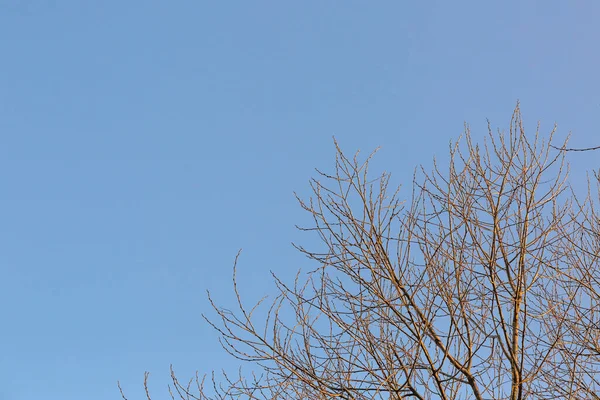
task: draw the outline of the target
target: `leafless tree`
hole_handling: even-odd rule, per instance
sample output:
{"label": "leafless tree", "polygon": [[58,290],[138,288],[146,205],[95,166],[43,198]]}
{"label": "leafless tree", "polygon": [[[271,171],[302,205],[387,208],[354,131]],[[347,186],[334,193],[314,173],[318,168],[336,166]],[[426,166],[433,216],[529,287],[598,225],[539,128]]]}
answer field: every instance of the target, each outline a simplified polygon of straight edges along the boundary
{"label": "leafless tree", "polygon": [[[338,146],[334,173],[321,172],[311,182],[313,196],[306,200],[297,197],[302,208],[310,214],[314,223],[302,229],[320,237],[321,249],[297,248],[315,263],[314,271],[298,273],[295,282],[287,283],[274,276],[278,292],[275,298],[249,308],[243,303],[238,290],[234,266],[233,286],[237,299],[237,310],[222,309],[208,295],[217,315],[207,321],[219,332],[223,349],[249,365],[253,373],[205,380],[198,377],[183,385],[173,373],[172,397],[181,399],[238,398],[263,399],[523,399],[596,398],[600,387],[600,220],[594,195],[578,200],[569,186],[564,153],[553,150],[553,130],[545,140],[539,133],[526,135],[517,105],[508,132],[490,132],[482,146],[474,143],[468,126],[461,141],[450,145],[450,162],[444,167],[435,161],[432,170],[417,170],[407,200],[401,202],[399,189],[390,188],[390,174],[384,173],[373,179],[368,174],[370,156],[364,161],[344,155]],[[265,318],[255,317],[255,311],[263,307]]]}

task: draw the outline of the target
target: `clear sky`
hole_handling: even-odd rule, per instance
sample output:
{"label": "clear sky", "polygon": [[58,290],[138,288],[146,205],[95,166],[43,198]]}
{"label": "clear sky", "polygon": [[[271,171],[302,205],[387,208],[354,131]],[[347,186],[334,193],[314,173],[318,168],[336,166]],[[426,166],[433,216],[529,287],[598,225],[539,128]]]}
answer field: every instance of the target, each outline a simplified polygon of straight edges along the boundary
{"label": "clear sky", "polygon": [[[171,362],[183,378],[223,367],[234,373],[238,364],[220,350],[216,336],[199,316],[210,311],[204,291],[209,288],[223,305],[231,303],[231,265],[238,248],[244,249],[240,264],[242,290],[252,301],[272,291],[269,269],[288,277],[309,262],[292,250],[291,241],[309,245],[316,238],[295,232],[294,225],[308,222],[293,198],[293,190],[307,197],[315,167],[330,170],[334,158],[333,135],[347,152],[383,147],[374,165],[392,172],[397,183],[409,184],[415,165],[446,157],[449,140],[457,138],[467,120],[478,138],[484,135],[488,117],[494,127],[506,127],[518,98],[529,130],[540,120],[545,133],[557,122],[561,138],[572,132],[571,146],[600,146],[600,1],[310,1],[0,0],[0,333],[0,400],[100,400],[120,398],[115,384],[119,378],[131,399],[141,398],[143,373],[149,369],[155,398],[164,398]],[[585,169],[598,168],[600,153],[569,154],[575,179],[583,180]]]}

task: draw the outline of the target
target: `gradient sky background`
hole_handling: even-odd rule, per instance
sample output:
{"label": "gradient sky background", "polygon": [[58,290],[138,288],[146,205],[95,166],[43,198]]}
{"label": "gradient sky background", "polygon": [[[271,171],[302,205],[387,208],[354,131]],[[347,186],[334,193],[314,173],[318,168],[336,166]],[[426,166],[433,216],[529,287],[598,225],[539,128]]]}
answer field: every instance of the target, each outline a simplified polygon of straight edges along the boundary
{"label": "gradient sky background", "polygon": [[[154,399],[165,398],[171,362],[182,378],[222,368],[235,373],[238,363],[220,350],[215,333],[199,318],[204,311],[211,315],[204,291],[209,288],[223,305],[231,304],[231,265],[238,248],[243,248],[239,274],[249,303],[272,291],[269,269],[290,278],[298,268],[313,266],[290,246],[292,240],[310,246],[316,238],[296,231],[294,225],[308,222],[293,197],[293,190],[306,197],[315,166],[330,171],[334,161],[333,135],[346,151],[381,149],[374,167],[391,171],[396,182],[409,184],[415,166],[447,157],[448,142],[461,134],[465,120],[471,124],[475,137],[484,137],[488,117],[494,127],[506,128],[518,98],[526,125],[531,131],[539,120],[545,133],[557,122],[561,139],[572,131],[571,146],[600,146],[600,2],[594,1],[422,1],[183,1],[0,0],[0,344],[0,399],[19,400],[119,399],[116,382],[119,378],[131,400],[142,398],[143,371],[150,370]],[[583,185],[586,170],[599,167],[600,153],[570,153],[573,179]]]}

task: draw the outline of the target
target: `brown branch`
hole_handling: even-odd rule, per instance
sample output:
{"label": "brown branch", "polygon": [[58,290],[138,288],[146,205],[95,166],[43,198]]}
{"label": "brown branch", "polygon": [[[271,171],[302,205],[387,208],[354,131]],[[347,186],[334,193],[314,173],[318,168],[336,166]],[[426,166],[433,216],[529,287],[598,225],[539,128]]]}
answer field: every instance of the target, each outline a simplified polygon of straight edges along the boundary
{"label": "brown branch", "polygon": [[549,146],[559,151],[572,152],[576,152],[591,151],[600,149],[600,146],[585,148],[566,148],[564,147],[560,148],[553,145],[551,145]]}

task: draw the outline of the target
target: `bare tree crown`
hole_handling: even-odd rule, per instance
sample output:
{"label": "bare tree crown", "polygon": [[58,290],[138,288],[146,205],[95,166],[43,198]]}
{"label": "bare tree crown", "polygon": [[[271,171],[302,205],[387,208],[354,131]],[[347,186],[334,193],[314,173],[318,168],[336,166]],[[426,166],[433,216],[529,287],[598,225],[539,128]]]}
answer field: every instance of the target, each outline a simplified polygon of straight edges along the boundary
{"label": "bare tree crown", "polygon": [[[222,347],[235,357],[251,364],[254,374],[212,378],[212,383],[197,378],[184,385],[173,375],[172,397],[181,399],[238,398],[265,399],[549,399],[599,398],[600,326],[600,220],[595,206],[598,196],[576,199],[568,185],[564,153],[566,142],[554,147],[552,131],[545,140],[539,133],[525,134],[518,105],[506,133],[491,132],[481,146],[474,143],[468,127],[461,141],[450,146],[449,167],[418,170],[407,202],[400,201],[399,189],[391,188],[387,172],[373,179],[368,173],[371,156],[364,161],[345,155],[336,144],[336,165],[333,173],[320,172],[311,182],[312,198],[298,198],[301,207],[312,216],[313,226],[300,228],[320,237],[321,249],[296,248],[314,261],[315,269],[299,275],[291,284],[274,277],[279,293],[249,309],[240,298],[234,273],[234,285],[238,309],[233,311],[219,307],[209,296],[217,316],[206,320],[220,333]],[[266,307],[266,319],[254,318],[255,307]]]}

